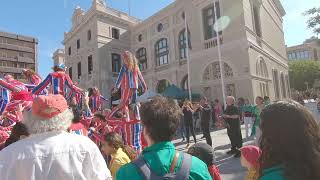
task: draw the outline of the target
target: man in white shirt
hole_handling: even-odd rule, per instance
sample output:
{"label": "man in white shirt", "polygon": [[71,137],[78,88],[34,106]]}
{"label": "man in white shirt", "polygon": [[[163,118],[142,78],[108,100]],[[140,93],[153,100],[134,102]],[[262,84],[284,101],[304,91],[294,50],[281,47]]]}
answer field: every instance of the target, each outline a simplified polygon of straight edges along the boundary
{"label": "man in white shirt", "polygon": [[0,179],[3,180],[105,180],[112,179],[110,172],[98,148],[88,137],[70,134],[66,132],[71,123],[73,116],[72,112],[68,107],[67,103],[64,97],[60,95],[50,95],[48,96],[40,96],[35,99],[32,108],[32,112],[25,113],[23,123],[26,125],[31,136],[25,139],[19,141],[9,146],[0,152]]}

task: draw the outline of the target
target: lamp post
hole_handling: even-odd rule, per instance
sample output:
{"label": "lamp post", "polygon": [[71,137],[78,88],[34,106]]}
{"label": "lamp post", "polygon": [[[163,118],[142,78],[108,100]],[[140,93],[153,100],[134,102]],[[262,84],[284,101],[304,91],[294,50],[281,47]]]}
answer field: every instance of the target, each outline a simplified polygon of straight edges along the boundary
{"label": "lamp post", "polygon": [[186,43],[185,41],[186,45],[186,51],[187,67],[188,74],[187,76],[188,84],[188,88],[189,100],[192,101],[191,83],[190,70],[190,63],[189,46],[189,37],[188,30],[187,19],[187,15],[185,11],[184,15],[185,31]]}
{"label": "lamp post", "polygon": [[[215,25],[213,27],[213,31],[216,32],[217,41],[218,57],[220,69],[221,83],[223,99],[224,106],[226,109],[226,98],[225,91],[224,74],[224,66],[222,61],[221,52],[220,34],[219,33],[219,25],[218,21],[217,12],[216,1],[214,0],[213,3],[214,11]],[[220,6],[220,0],[218,0],[219,4]]]}

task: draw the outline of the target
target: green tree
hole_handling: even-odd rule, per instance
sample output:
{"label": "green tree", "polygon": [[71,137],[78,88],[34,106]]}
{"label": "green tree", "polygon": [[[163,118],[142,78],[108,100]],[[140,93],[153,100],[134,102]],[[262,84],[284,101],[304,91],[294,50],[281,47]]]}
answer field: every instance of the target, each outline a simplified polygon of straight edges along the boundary
{"label": "green tree", "polygon": [[309,87],[312,87],[316,79],[320,79],[320,65],[318,62],[309,60],[307,61],[299,61],[289,62],[289,72],[290,82],[291,88],[293,88],[297,90],[304,90],[307,88],[306,83],[308,83]]}
{"label": "green tree", "polygon": [[310,9],[303,13],[304,15],[309,17],[309,18],[307,22],[307,26],[310,30],[311,28],[315,34],[318,35],[320,34],[320,7],[316,8],[315,6],[314,8]]}

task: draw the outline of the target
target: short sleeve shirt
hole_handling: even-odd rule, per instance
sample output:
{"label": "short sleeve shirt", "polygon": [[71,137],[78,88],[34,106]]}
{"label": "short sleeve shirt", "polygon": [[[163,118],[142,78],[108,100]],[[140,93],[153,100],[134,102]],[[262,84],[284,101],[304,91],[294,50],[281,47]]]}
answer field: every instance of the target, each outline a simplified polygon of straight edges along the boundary
{"label": "short sleeve shirt", "polygon": [[[240,114],[239,110],[236,106],[232,105],[233,106],[227,106],[226,111],[225,109],[224,114],[229,115],[239,115]],[[224,119],[228,121],[229,120],[235,120],[237,119],[226,118]]]}

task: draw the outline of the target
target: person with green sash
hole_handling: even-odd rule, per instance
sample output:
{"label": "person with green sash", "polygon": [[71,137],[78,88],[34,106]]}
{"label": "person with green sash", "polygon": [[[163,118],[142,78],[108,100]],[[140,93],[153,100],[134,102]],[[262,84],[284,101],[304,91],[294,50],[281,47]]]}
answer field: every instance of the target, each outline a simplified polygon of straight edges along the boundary
{"label": "person with green sash", "polygon": [[253,124],[251,136],[253,136],[255,137],[255,141],[256,145],[258,145],[260,140],[261,134],[260,126],[261,122],[260,114],[262,110],[265,106],[264,104],[264,100],[261,96],[257,96],[255,100],[256,104],[257,105],[253,107],[253,110],[254,124]]}
{"label": "person with green sash", "polygon": [[242,115],[244,122],[245,126],[246,138],[250,138],[248,137],[250,136],[253,125],[253,108],[252,104],[250,104],[248,99],[245,99],[244,104],[240,110],[241,110]]}

